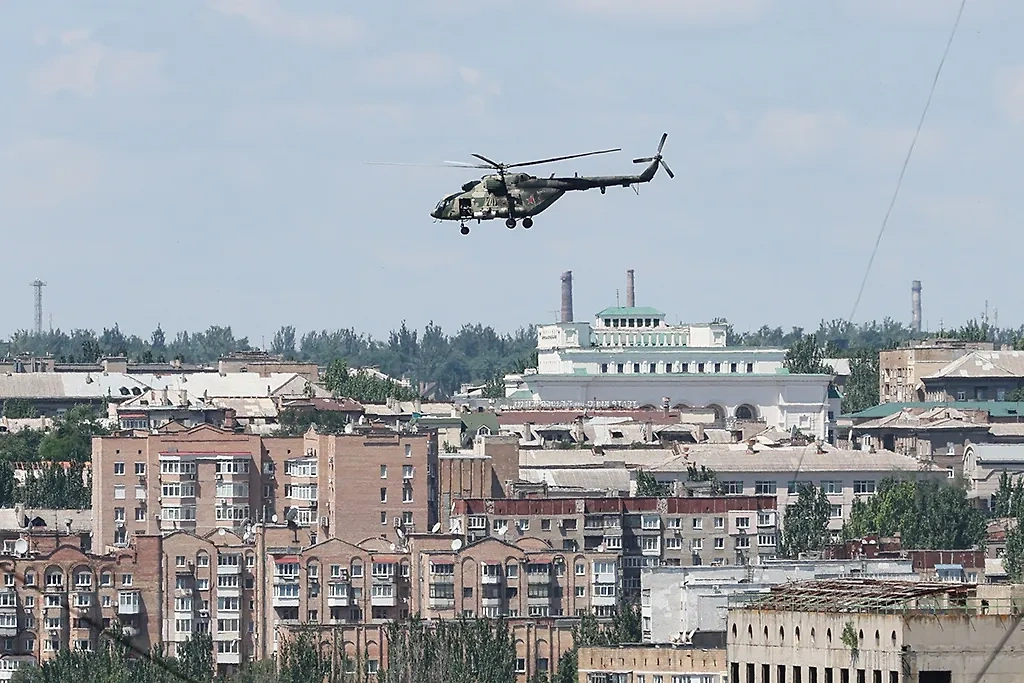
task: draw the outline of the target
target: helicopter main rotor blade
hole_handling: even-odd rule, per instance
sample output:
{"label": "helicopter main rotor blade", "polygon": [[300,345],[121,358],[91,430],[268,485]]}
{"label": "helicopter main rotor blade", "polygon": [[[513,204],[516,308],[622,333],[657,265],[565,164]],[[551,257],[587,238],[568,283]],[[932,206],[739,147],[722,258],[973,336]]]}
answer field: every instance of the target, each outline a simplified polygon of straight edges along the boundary
{"label": "helicopter main rotor blade", "polygon": [[511,168],[542,164],[565,160],[621,151],[621,148],[610,149],[578,154],[555,157],[532,161],[515,163],[505,165],[505,168]]}
{"label": "helicopter main rotor blade", "polygon": [[491,168],[488,166],[468,164],[461,162],[447,162],[430,164],[420,163],[386,162],[364,162],[364,164],[369,165],[395,166],[418,167],[443,168]]}
{"label": "helicopter main rotor blade", "polygon": [[488,164],[493,168],[500,169],[506,166],[485,157],[479,154],[474,153],[471,155],[484,161]]}

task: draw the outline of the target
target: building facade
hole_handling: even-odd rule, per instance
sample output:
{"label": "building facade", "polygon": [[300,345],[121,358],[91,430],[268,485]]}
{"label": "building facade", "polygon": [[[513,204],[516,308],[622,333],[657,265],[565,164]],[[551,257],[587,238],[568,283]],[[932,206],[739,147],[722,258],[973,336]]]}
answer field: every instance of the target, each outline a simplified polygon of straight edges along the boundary
{"label": "building facade", "polygon": [[93,503],[95,544],[124,547],[130,536],[185,530],[201,536],[221,528],[238,531],[259,522],[291,521],[322,538],[343,537],[352,542],[384,534],[393,538],[397,526],[407,533],[429,530],[437,522],[436,487],[437,446],[435,432],[356,429],[351,434],[321,435],[312,430],[301,437],[269,438],[201,425],[188,430],[126,437],[96,437],[93,442]]}
{"label": "building facade", "polygon": [[654,645],[629,644],[612,647],[584,646],[578,649],[578,683],[655,683],[666,680],[676,683],[724,683],[728,680],[725,649],[700,648],[687,645],[659,644]]}
{"label": "building facade", "polygon": [[848,579],[791,583],[774,589],[769,595],[745,599],[729,609],[727,647],[731,681],[746,683],[800,681],[824,683],[966,683],[982,680],[997,683],[1019,681],[1024,660],[1020,646],[1024,638],[1017,627],[1021,605],[1020,586],[933,584]]}
{"label": "building facade", "polygon": [[713,423],[726,424],[736,421],[755,421],[786,430],[795,427],[818,438],[827,438],[830,421],[839,410],[837,395],[830,398],[831,375],[790,375],[783,366],[786,350],[727,346],[727,325],[718,323],[670,325],[664,313],[652,308],[631,306],[604,309],[591,322],[563,322],[537,327],[538,368],[505,377],[506,402],[514,406],[543,405],[580,405],[625,402],[641,406],[670,406],[681,410],[711,411]]}
{"label": "building facade", "polygon": [[949,339],[934,339],[913,343],[903,348],[880,351],[879,356],[879,403],[926,401],[919,381],[923,378],[937,372],[950,363],[975,350],[993,350],[993,344],[982,342],[967,342]]}

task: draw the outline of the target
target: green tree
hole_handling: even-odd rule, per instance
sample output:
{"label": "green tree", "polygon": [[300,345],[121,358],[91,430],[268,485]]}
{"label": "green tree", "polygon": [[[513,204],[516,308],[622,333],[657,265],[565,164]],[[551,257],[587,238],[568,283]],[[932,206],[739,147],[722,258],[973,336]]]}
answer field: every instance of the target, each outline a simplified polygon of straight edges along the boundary
{"label": "green tree", "polygon": [[802,335],[799,339],[795,340],[786,352],[783,366],[790,372],[796,374],[834,374],[834,369],[824,362],[824,348],[819,344],[815,335]]}
{"label": "green tree", "polygon": [[799,482],[798,487],[798,500],[787,507],[784,515],[780,553],[785,557],[796,558],[802,553],[818,551],[828,543],[829,537],[828,524],[831,514],[831,504],[823,490],[808,482]]}
{"label": "green tree", "polygon": [[932,478],[914,480],[888,477],[880,483],[873,497],[855,500],[849,521],[844,527],[844,535],[847,539],[858,538],[870,534],[889,536],[899,533],[903,547],[913,549],[967,549],[979,546],[983,543],[986,530],[985,516],[967,499],[966,490],[961,482],[949,483]]}
{"label": "green tree", "polygon": [[642,621],[640,608],[636,603],[624,601],[617,606],[610,621],[603,623],[591,612],[586,612],[572,630],[574,646],[560,656],[554,675],[551,680],[552,683],[578,683],[578,651],[580,647],[595,646],[605,646],[636,643],[642,642]]}
{"label": "green tree", "polygon": [[875,406],[879,404],[879,352],[872,349],[861,349],[850,359],[850,373],[844,388],[842,407],[843,413],[854,413]]}
{"label": "green tree", "polygon": [[1020,520],[1016,519],[1008,530],[1006,536],[1006,542],[1003,555],[1003,566],[1009,581],[1013,583],[1019,583],[1024,582],[1024,527],[1020,524]]}
{"label": "green tree", "polygon": [[215,665],[213,657],[213,649],[214,643],[211,635],[207,632],[194,633],[184,642],[177,646],[176,667],[178,671],[193,682],[203,682],[212,680],[215,672]]}
{"label": "green tree", "polygon": [[401,621],[391,621],[384,629],[387,642],[388,666],[379,670],[377,683],[505,683],[515,680],[516,649],[511,629],[505,619],[468,618],[463,616],[456,619],[427,622],[415,615]]}
{"label": "green tree", "polygon": [[26,399],[10,398],[3,401],[2,416],[11,419],[17,419],[34,418],[38,417],[38,412],[32,402]]}
{"label": "green tree", "polygon": [[649,472],[640,468],[637,472],[636,483],[636,497],[665,497],[669,495],[669,487],[667,484],[659,483],[655,477]]}

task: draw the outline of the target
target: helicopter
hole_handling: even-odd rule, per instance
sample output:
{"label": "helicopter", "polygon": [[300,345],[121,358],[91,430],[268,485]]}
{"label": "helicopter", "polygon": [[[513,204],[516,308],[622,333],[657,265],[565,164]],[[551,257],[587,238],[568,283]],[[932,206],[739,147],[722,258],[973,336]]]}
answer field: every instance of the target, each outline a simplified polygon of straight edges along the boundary
{"label": "helicopter", "polygon": [[483,164],[469,164],[458,162],[444,162],[449,167],[492,169],[490,174],[464,184],[461,189],[442,198],[429,215],[437,221],[459,221],[462,235],[469,234],[468,220],[484,221],[504,217],[506,227],[514,229],[521,218],[523,228],[529,229],[534,225],[533,217],[547,209],[568,191],[598,189],[604,194],[609,187],[634,187],[652,180],[661,165],[671,179],[675,176],[661,156],[668,134],[663,133],[654,156],[633,159],[634,163],[650,163],[639,175],[557,177],[542,178],[519,172],[509,172],[513,169],[620,151],[618,148],[509,164],[497,162],[479,154],[471,154]]}

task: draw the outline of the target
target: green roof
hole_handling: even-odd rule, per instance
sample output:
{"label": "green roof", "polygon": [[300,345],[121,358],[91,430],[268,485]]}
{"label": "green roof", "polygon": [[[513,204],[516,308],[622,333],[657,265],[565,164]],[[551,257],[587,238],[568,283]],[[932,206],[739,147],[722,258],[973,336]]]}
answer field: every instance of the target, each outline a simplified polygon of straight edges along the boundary
{"label": "green roof", "polygon": [[987,410],[992,417],[1003,417],[1024,416],[1024,402],[998,401],[958,401],[956,402],[898,402],[881,404],[855,413],[843,415],[844,418],[878,419],[909,408],[916,408],[929,409],[944,406],[961,409],[974,410]]}
{"label": "green roof", "polygon": [[663,317],[665,313],[654,308],[650,307],[610,307],[598,312],[597,317]]}
{"label": "green roof", "polygon": [[491,433],[497,434],[500,428],[496,415],[494,413],[485,411],[486,412],[471,412],[461,414],[462,421],[467,431],[477,432],[481,426],[487,426]]}

